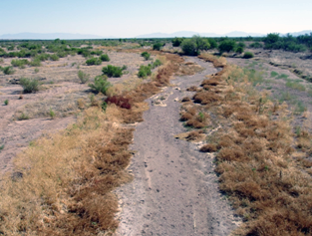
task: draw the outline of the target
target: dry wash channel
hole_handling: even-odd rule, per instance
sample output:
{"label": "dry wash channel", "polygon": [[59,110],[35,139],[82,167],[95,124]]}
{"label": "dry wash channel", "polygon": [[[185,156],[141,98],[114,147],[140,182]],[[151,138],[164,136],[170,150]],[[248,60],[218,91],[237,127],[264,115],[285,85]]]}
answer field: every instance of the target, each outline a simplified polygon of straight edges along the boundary
{"label": "dry wash channel", "polygon": [[181,104],[179,100],[194,93],[186,90],[188,87],[200,84],[205,75],[218,72],[211,64],[195,58],[187,58],[186,64],[197,64],[204,68],[201,72],[187,76],[179,76],[170,82],[174,85],[164,88],[162,92],[147,100],[151,108],[143,114],[144,122],[138,124],[134,133],[134,143],[131,147],[135,153],[130,169],[136,178],[118,191],[123,203],[122,207],[121,220],[117,235],[228,235],[236,226],[236,220],[226,199],[221,196],[218,190],[217,178],[214,172],[213,160],[197,150],[196,146],[183,140],[178,139],[174,136],[186,130],[179,121],[179,115]]}
{"label": "dry wash channel", "polygon": [[110,235],[118,226],[118,221],[114,218],[118,208],[118,201],[112,191],[118,186],[131,180],[132,178],[125,169],[130,162],[131,152],[127,149],[132,140],[133,129],[128,125],[142,120],[142,113],[146,106],[144,100],[159,91],[162,86],[168,85],[170,76],[178,70],[180,64],[183,60],[179,56],[164,54],[168,61],[165,65],[159,68],[154,80],[139,85],[132,90],[114,97],[121,100],[130,102],[130,109],[124,109],[114,104],[108,105],[105,114],[102,110],[102,97],[95,98],[91,105],[78,118],[77,123],[60,133],[45,136],[32,143],[25,152],[17,157],[14,164],[14,172],[3,177],[1,182],[0,205],[0,232],[5,235]]}

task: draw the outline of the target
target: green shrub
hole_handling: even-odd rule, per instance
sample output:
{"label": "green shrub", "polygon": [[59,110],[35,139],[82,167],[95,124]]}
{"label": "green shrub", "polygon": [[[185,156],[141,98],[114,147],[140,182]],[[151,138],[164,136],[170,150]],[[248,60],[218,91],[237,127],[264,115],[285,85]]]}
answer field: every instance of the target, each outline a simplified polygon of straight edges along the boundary
{"label": "green shrub", "polygon": [[78,78],[80,79],[81,83],[84,83],[82,84],[86,83],[89,79],[90,75],[83,72],[84,71],[79,70],[78,73]]}
{"label": "green shrub", "polygon": [[227,40],[222,41],[219,45],[218,49],[220,53],[221,54],[225,52],[229,52],[234,50],[236,46],[236,42],[235,41],[226,39]]}
{"label": "green shrub", "polygon": [[100,65],[102,62],[102,60],[98,58],[91,58],[87,60],[86,63],[88,66],[93,65]]}
{"label": "green shrub", "polygon": [[94,78],[94,82],[93,84],[89,84],[89,87],[94,91],[98,93],[100,92],[105,95],[106,95],[107,90],[111,85],[112,84],[108,81],[107,80],[107,76],[103,75],[99,75],[101,76],[97,76]]}
{"label": "green shrub", "polygon": [[161,43],[157,43],[153,44],[153,50],[155,50],[159,51],[163,46],[163,44]]}
{"label": "green shrub", "polygon": [[14,60],[14,58],[11,62],[12,66],[21,68],[25,68],[25,65],[29,64],[29,61],[26,59],[18,59]]}
{"label": "green shrub", "polygon": [[100,56],[100,60],[103,61],[110,61],[110,59],[108,55],[106,54],[104,54]]}
{"label": "green shrub", "polygon": [[217,40],[211,39],[213,38],[209,38],[207,39],[210,45],[210,49],[213,49],[218,47],[218,45],[216,41]]}
{"label": "green shrub", "polygon": [[152,63],[152,69],[153,69],[163,64],[162,63],[159,59],[156,59],[155,62]]}
{"label": "green shrub", "polygon": [[198,36],[194,36],[190,39],[186,39],[182,42],[181,47],[183,51],[186,55],[195,56],[199,55],[201,50],[208,50],[210,47],[210,45],[208,41]]}
{"label": "green shrub", "polygon": [[41,66],[41,62],[40,59],[36,58],[34,58],[29,64],[30,66],[37,67]]}
{"label": "green shrub", "polygon": [[246,47],[245,43],[241,42],[240,41],[237,45],[237,47],[240,47],[244,49]]}
{"label": "green shrub", "polygon": [[94,50],[96,51],[91,51],[91,55],[96,55],[101,56],[99,55],[103,54],[103,52],[99,50]]}
{"label": "green shrub", "polygon": [[12,66],[6,66],[8,67],[3,67],[2,70],[4,74],[9,75],[13,74],[15,72]]}
{"label": "green shrub", "polygon": [[275,77],[279,75],[277,72],[273,71],[271,73],[271,77]]}
{"label": "green shrub", "polygon": [[120,77],[122,76],[123,68],[118,67],[110,65],[106,65],[108,66],[102,68],[102,70],[103,74],[109,77]]}
{"label": "green shrub", "polygon": [[145,58],[145,60],[149,60],[150,56],[151,55],[147,52],[143,52],[142,54],[141,52],[141,56]]}
{"label": "green shrub", "polygon": [[8,106],[7,105],[9,104],[9,100],[7,98],[4,102],[4,105]]}
{"label": "green shrub", "polygon": [[37,58],[41,61],[45,61],[49,59],[50,55],[48,54],[42,53],[44,54],[37,55],[36,58]]}
{"label": "green shrub", "polygon": [[183,41],[183,38],[177,38],[177,37],[172,40],[172,45],[175,47],[179,47]]}
{"label": "green shrub", "polygon": [[36,67],[34,70],[35,73],[38,73],[39,71],[38,67],[37,69]]}
{"label": "green shrub", "polygon": [[141,65],[139,69],[138,76],[140,78],[146,78],[146,77],[151,75],[152,71],[151,73],[151,68],[152,67],[148,66]]}
{"label": "green shrub", "polygon": [[240,54],[243,53],[244,49],[243,47],[238,47],[236,50],[236,52]]}
{"label": "green shrub", "polygon": [[32,79],[28,78],[21,78],[20,80],[20,84],[23,88],[23,92],[26,93],[30,93],[39,91],[39,81],[36,79],[30,78]]}
{"label": "green shrub", "polygon": [[53,119],[55,118],[55,113],[50,106],[49,114],[52,120]]}
{"label": "green shrub", "polygon": [[21,120],[28,120],[29,118],[29,116],[27,114],[21,113],[21,115],[16,119]]}
{"label": "green shrub", "polygon": [[262,48],[263,46],[261,43],[257,42],[250,44],[249,47],[254,48]]}
{"label": "green shrub", "polygon": [[255,55],[251,52],[245,52],[243,56],[243,58],[248,59],[255,57],[253,56]]}
{"label": "green shrub", "polygon": [[59,57],[55,54],[51,54],[50,56],[50,60],[54,61],[58,61],[59,59]]}

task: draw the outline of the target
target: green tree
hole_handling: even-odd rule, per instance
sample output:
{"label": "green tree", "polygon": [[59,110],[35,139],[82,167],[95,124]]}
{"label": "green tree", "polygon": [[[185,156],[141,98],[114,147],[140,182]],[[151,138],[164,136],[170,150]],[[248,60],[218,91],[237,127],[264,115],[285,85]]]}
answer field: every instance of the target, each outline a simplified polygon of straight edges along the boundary
{"label": "green tree", "polygon": [[204,39],[199,36],[194,36],[190,39],[186,39],[182,41],[181,47],[184,53],[187,55],[195,56],[200,54],[200,51],[204,50],[208,50],[210,47],[210,45],[208,41]]}
{"label": "green tree", "polygon": [[225,39],[227,40],[225,40],[220,43],[218,48],[220,53],[229,52],[234,50],[236,46],[236,42],[233,40]]}

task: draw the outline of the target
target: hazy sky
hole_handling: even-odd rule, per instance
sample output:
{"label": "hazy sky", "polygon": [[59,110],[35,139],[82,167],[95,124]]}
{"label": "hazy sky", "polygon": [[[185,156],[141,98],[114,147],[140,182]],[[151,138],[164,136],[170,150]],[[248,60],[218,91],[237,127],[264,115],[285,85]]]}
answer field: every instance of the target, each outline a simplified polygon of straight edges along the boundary
{"label": "hazy sky", "polygon": [[312,0],[306,0],[212,0],[110,0],[0,0],[0,35],[26,32],[41,33],[69,33],[92,34],[106,37],[110,36],[123,37],[134,37],[138,35],[158,32],[171,33],[178,31],[193,31],[201,33],[227,33],[233,31],[242,31],[250,33],[263,33],[278,32],[282,33],[312,30]]}

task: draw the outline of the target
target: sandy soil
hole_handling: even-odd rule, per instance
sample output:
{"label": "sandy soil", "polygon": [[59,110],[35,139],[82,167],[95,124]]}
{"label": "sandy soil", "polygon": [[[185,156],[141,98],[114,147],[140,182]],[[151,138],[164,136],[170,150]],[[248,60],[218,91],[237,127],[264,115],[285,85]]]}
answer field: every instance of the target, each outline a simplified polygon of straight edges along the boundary
{"label": "sandy soil", "polygon": [[[134,144],[132,148],[135,153],[132,163],[129,169],[134,174],[135,178],[133,182],[120,188],[117,193],[120,197],[122,211],[120,215],[120,226],[116,234],[117,235],[227,235],[239,225],[240,220],[234,216],[226,197],[219,194],[217,177],[214,172],[213,160],[207,154],[199,153],[196,145],[182,140],[177,139],[173,136],[186,131],[179,120],[179,112],[181,104],[177,101],[192,94],[185,89],[193,85],[199,85],[205,75],[217,72],[210,63],[206,63],[196,58],[187,58],[201,65],[205,70],[193,76],[181,76],[172,81],[175,86],[166,88],[159,94],[147,100],[151,109],[144,113],[144,121],[137,126],[134,135]],[[159,100],[160,96],[163,104],[155,105]]]}

